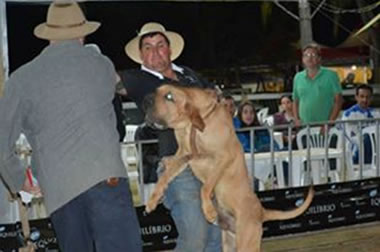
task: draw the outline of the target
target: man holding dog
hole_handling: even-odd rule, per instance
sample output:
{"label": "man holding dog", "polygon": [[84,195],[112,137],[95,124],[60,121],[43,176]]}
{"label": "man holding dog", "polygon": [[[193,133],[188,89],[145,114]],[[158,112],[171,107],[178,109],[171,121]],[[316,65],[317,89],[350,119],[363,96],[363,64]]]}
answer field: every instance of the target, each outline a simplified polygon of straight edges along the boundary
{"label": "man holding dog", "polygon": [[98,29],[100,23],[87,21],[77,2],[52,2],[49,8],[46,22],[37,26],[34,31],[35,36],[51,42],[37,57],[14,72],[7,83],[4,94],[0,101],[0,173],[13,192],[19,191],[24,183],[25,171],[15,153],[15,143],[21,132],[25,134],[33,150],[32,160],[35,174],[43,193],[46,207],[54,227],[61,251],[70,252],[78,251],[85,252],[95,251],[100,252],[142,252],[142,246],[138,220],[134,209],[127,176],[120,154],[119,137],[116,128],[116,121],[112,103],[115,90],[116,76],[114,66],[109,59],[92,48],[83,46],[84,38]]}
{"label": "man holding dog", "polygon": [[[209,88],[214,86],[201,78],[193,71],[186,67],[175,65],[172,61],[179,57],[184,47],[184,41],[181,35],[175,32],[167,31],[160,23],[151,23],[144,24],[137,37],[128,42],[125,48],[126,53],[130,59],[141,65],[141,69],[125,71],[121,73],[121,78],[125,89],[121,88],[122,92],[135,101],[139,109],[143,111],[143,101],[146,96],[153,93],[158,87],[165,83],[175,83],[181,85]],[[219,227],[207,222],[202,212],[200,194],[201,182],[192,174],[191,169],[187,169],[175,178],[169,185],[165,194],[164,203],[170,210],[179,234],[177,241],[176,251],[183,252],[192,252],[196,251],[217,252],[221,251],[221,233]],[[161,158],[167,156],[174,155],[178,147],[173,130],[172,129],[160,130],[158,134],[159,146],[159,154]],[[162,172],[163,167],[158,167]]]}

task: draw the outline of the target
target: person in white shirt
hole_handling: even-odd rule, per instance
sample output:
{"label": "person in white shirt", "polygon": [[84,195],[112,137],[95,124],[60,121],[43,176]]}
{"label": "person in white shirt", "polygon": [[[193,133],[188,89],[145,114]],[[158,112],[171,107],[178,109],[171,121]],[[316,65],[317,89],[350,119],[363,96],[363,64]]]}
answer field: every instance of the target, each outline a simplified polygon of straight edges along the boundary
{"label": "person in white shirt", "polygon": [[[372,87],[367,84],[362,84],[356,88],[355,98],[357,103],[343,112],[342,120],[361,120],[375,118],[380,118],[380,112],[371,107],[370,106],[373,91]],[[358,164],[359,150],[358,152],[359,146],[360,131],[365,127],[369,126],[372,122],[363,122],[359,127],[359,123],[351,123],[346,123],[345,132],[346,136],[348,139],[353,155],[353,162]],[[371,161],[371,156],[372,152],[370,146],[370,140],[367,136],[363,136],[364,153],[364,163],[367,163]]]}

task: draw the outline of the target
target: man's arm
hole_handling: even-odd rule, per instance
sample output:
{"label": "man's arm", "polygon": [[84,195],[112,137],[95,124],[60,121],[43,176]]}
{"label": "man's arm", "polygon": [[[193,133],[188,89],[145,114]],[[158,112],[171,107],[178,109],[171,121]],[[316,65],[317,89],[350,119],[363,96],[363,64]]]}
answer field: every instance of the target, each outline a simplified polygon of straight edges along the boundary
{"label": "man's arm", "polygon": [[21,132],[21,108],[20,99],[16,91],[16,83],[11,83],[12,78],[6,83],[4,95],[0,100],[0,116],[1,120],[0,127],[0,172],[2,177],[9,187],[13,194],[21,190],[25,179],[25,167],[23,167],[20,160],[15,152],[15,144]]}
{"label": "man's arm", "polygon": [[335,121],[339,115],[340,112],[342,107],[343,101],[343,99],[341,93],[339,93],[334,96],[334,104],[331,112],[329,118],[330,121]]}
{"label": "man's arm", "polygon": [[294,100],[293,103],[292,108],[293,106],[293,112],[295,120],[295,126],[299,127],[301,125],[301,121],[299,115],[299,102],[298,100]]}

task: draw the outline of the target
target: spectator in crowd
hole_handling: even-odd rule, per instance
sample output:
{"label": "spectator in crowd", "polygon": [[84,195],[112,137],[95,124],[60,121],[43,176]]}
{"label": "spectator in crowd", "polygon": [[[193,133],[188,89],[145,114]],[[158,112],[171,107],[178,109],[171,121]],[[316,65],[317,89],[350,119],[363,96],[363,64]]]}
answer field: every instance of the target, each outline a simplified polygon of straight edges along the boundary
{"label": "spectator in crowd", "polygon": [[[372,87],[366,84],[362,84],[357,87],[355,96],[356,104],[344,111],[342,118],[342,120],[363,120],[373,118],[380,118],[380,113],[372,108],[370,107],[373,91]],[[359,160],[359,141],[360,131],[365,127],[369,126],[372,122],[362,122],[361,129],[358,123],[351,123],[346,124],[345,130],[345,134],[348,138],[348,141],[353,154],[353,161],[356,165]],[[370,140],[368,135],[364,135],[363,141],[364,151],[364,163],[370,163],[372,158],[372,153]]]}
{"label": "spectator in crowd", "polygon": [[[119,92],[124,93],[133,100],[141,111],[143,111],[143,101],[146,96],[153,93],[159,86],[168,82],[186,86],[194,86],[204,88],[213,88],[214,86],[206,81],[188,67],[177,65],[171,62],[179,57],[184,47],[184,41],[181,35],[175,32],[168,31],[159,23],[150,22],[143,25],[137,36],[128,42],[125,48],[127,56],[135,62],[142,65],[140,69],[130,70],[120,73],[123,85]],[[170,210],[179,234],[175,251],[184,252],[205,251],[214,252],[221,251],[221,233],[218,226],[208,223],[203,214],[201,207],[200,193],[201,187],[201,182],[195,177],[190,169],[185,169],[182,173],[177,176],[169,185],[165,193],[164,204]],[[159,146],[158,150],[160,158],[167,156],[174,155],[178,147],[173,130],[171,129],[157,131],[158,136]],[[158,169],[158,173],[165,168],[160,165]]]}
{"label": "spectator in crowd", "polygon": [[225,95],[224,97],[224,101],[228,110],[230,113],[232,118],[234,118],[236,112],[236,108],[234,98],[230,95]]}
{"label": "spectator in crowd", "polygon": [[305,46],[302,51],[302,60],[305,70],[295,74],[293,86],[293,109],[296,126],[307,123],[310,123],[326,121],[335,121],[340,112],[343,100],[341,95],[342,89],[339,80],[338,75],[333,71],[321,66],[321,51],[319,45],[312,43]]}
{"label": "spectator in crowd", "polygon": [[98,29],[100,23],[87,21],[78,4],[74,2],[52,2],[49,7],[47,15],[47,22],[39,25],[34,29],[34,33],[38,38],[47,40],[51,43],[32,61],[17,69],[11,76],[7,83],[4,95],[0,100],[0,173],[13,192],[20,191],[25,177],[25,169],[14,152],[16,141],[21,132],[25,134],[33,150],[32,167],[43,193],[45,205],[54,227],[60,250],[65,251],[88,251],[109,252],[142,251],[142,245],[139,225],[128,182],[126,170],[121,159],[119,137],[116,127],[116,120],[112,102],[114,97],[116,80],[114,66],[109,59],[92,48],[83,46],[84,38]]}
{"label": "spectator in crowd", "polygon": [[[236,129],[240,129],[250,127],[258,127],[262,125],[259,123],[255,107],[252,102],[246,100],[239,105],[236,120],[235,118],[233,122]],[[269,133],[267,129],[258,129],[254,131],[254,152],[263,152],[270,151],[270,137]],[[251,137],[250,131],[240,131],[236,133],[243,147],[245,153],[251,151]],[[278,145],[277,147],[275,142],[275,150],[278,150]]]}
{"label": "spectator in crowd", "polygon": [[[274,114],[273,117],[273,124],[276,125],[285,125],[294,122],[293,103],[291,97],[286,95],[282,95],[284,96],[281,96],[279,101],[280,103],[280,111]],[[283,136],[284,146],[287,146],[289,137],[288,130],[287,128],[279,130],[283,133]],[[291,141],[293,141],[295,137],[295,132],[293,129],[291,137]]]}

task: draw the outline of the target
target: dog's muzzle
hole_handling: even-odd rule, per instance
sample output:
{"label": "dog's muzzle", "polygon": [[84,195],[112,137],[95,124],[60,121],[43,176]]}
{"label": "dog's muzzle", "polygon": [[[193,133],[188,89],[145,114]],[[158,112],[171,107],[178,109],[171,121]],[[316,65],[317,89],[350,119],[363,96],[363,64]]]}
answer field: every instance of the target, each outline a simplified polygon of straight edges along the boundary
{"label": "dog's muzzle", "polygon": [[154,116],[155,106],[155,95],[156,94],[152,93],[144,97],[143,104],[143,108],[145,115],[145,121],[148,126],[153,128],[162,130],[167,128],[166,124]]}

